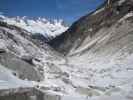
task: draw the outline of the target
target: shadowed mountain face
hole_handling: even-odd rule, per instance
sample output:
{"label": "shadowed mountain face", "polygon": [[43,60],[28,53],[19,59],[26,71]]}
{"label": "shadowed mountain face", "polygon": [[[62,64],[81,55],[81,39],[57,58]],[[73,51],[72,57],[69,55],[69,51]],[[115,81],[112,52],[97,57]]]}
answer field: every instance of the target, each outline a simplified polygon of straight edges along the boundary
{"label": "shadowed mountain face", "polygon": [[90,39],[92,39],[101,29],[105,28],[109,29],[110,28],[120,20],[120,19],[131,11],[133,11],[133,0],[108,0],[95,11],[81,18],[76,22],[65,32],[61,35],[52,40],[49,44],[58,51],[63,53],[66,54],[73,48],[74,49],[78,48],[89,35]]}

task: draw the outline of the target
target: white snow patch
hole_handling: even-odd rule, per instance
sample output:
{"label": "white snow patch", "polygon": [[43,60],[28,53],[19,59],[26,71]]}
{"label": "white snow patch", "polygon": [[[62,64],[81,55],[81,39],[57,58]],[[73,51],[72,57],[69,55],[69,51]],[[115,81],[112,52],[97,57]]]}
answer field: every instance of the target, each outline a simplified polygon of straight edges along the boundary
{"label": "white snow patch", "polygon": [[118,3],[119,5],[123,4],[126,0],[120,0]]}
{"label": "white snow patch", "polygon": [[105,7],[101,8],[92,14],[94,15],[99,13],[103,11],[105,8],[103,8]]}
{"label": "white snow patch", "polygon": [[133,12],[131,12],[127,14],[122,18],[117,22],[121,22],[127,19],[128,18],[133,16]]}

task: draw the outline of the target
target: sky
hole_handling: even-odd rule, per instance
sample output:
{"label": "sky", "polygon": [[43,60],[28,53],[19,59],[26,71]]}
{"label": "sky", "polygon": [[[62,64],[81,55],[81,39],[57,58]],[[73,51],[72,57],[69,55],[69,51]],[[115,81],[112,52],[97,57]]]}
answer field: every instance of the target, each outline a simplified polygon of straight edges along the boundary
{"label": "sky", "polygon": [[81,17],[82,16],[96,9],[104,0],[0,0],[0,12],[4,14],[4,15],[11,16],[21,16],[38,17],[44,17],[50,19],[62,19],[66,22],[71,23],[75,21]]}

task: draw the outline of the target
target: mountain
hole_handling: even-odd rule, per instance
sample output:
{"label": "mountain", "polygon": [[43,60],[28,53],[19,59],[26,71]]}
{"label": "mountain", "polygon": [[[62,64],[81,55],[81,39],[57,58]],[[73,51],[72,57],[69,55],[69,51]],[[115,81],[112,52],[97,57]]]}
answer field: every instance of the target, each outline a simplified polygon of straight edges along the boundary
{"label": "mountain", "polygon": [[14,17],[7,17],[3,15],[0,15],[0,20],[5,22],[11,25],[14,25],[22,28],[34,34],[38,33],[43,35],[43,36],[49,40],[52,39],[68,29],[69,28],[65,25],[64,24],[63,20],[51,20],[51,21],[44,18],[30,18],[25,16],[23,17],[18,17],[20,16]]}
{"label": "mountain", "polygon": [[65,32],[62,35],[58,36],[50,42],[50,45],[57,49],[59,51],[63,53],[68,53],[71,49],[75,49],[79,47],[84,41],[87,37],[91,39],[96,36],[97,33],[104,28],[109,29],[115,24],[121,22],[117,22],[121,19],[121,21],[123,17],[127,15],[128,18],[123,19],[123,20],[130,19],[131,21],[132,13],[132,9],[133,11],[132,4],[132,0],[126,1],[128,0],[112,0],[108,1],[111,2],[108,4],[107,0],[105,0],[105,3],[100,6],[97,10],[82,17],[77,21]]}
{"label": "mountain", "polygon": [[[133,58],[133,0],[107,0],[99,7],[95,11],[84,16],[74,23],[67,31],[51,40],[47,43],[44,42],[40,35],[33,35],[33,33],[15,25],[10,25],[4,22],[0,22],[0,99],[5,100],[10,100],[10,96],[14,100],[19,100],[20,98],[24,98],[23,100],[88,100],[132,100],[133,98]],[[1,93],[3,93],[5,98],[1,97]],[[34,92],[34,90],[39,91],[39,93]],[[24,88],[24,91],[21,91],[21,88]],[[24,92],[29,88],[28,92]],[[17,89],[17,93],[15,92]]]}

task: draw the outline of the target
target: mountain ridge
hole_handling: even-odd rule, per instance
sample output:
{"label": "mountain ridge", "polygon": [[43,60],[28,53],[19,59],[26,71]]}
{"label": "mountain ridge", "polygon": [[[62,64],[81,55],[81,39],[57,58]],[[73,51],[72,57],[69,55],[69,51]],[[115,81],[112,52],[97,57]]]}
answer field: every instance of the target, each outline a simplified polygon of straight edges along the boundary
{"label": "mountain ridge", "polygon": [[[108,27],[114,23],[125,15],[131,10],[132,12],[132,0],[126,1],[120,5],[118,3],[122,0],[105,0],[105,1],[99,8],[94,11],[82,17],[77,21],[73,24],[72,25],[67,31],[62,34],[63,35],[58,36],[48,43],[54,48],[58,51],[67,54],[73,46],[74,43],[79,41],[79,46],[81,42],[82,43],[83,38],[84,38],[89,34],[91,38],[98,30],[106,25]],[[91,31],[91,29],[86,32],[82,32],[88,28],[92,28],[94,27],[93,31]],[[102,23],[101,22],[105,23],[104,24],[100,26],[98,25]],[[66,42],[70,40],[72,43],[72,44],[68,42]],[[97,11],[101,9],[102,11],[99,12]],[[119,13],[117,15],[118,11]],[[89,23],[86,22],[90,21],[89,22]],[[107,3],[110,2],[109,4]],[[81,26],[84,25],[86,26]]]}
{"label": "mountain ridge", "polygon": [[64,25],[64,24],[63,20],[59,19],[61,20],[48,20],[45,18],[40,17],[36,18],[30,18],[25,16],[23,17],[18,17],[20,16],[14,17],[9,17],[2,15],[0,15],[0,20],[7,23],[11,25],[14,25],[22,28],[34,34],[42,34],[46,39],[47,37],[49,41],[50,40],[61,34],[63,32],[67,30],[68,28],[68,26]]}

